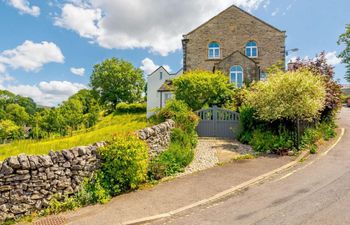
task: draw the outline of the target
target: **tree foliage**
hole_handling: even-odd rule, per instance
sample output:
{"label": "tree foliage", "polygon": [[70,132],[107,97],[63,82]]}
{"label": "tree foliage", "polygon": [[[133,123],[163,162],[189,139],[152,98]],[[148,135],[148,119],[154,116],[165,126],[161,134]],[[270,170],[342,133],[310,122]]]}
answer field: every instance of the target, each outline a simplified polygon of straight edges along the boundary
{"label": "tree foliage", "polygon": [[272,121],[284,119],[291,120],[300,119],[309,120],[318,117],[321,111],[324,107],[325,95],[324,81],[319,76],[315,75],[309,70],[299,70],[295,72],[279,72],[275,74],[270,74],[267,82],[259,82],[253,87],[251,92],[247,96],[247,103],[254,108],[259,119],[266,121]]}
{"label": "tree foliage", "polygon": [[9,120],[0,120],[0,140],[3,144],[4,143],[8,140],[14,140],[23,136],[23,131],[22,127],[16,125],[13,121]]}
{"label": "tree foliage", "polygon": [[334,116],[341,106],[341,96],[342,94],[341,87],[334,79],[334,68],[327,61],[325,56],[325,52],[321,52],[321,53],[317,55],[314,59],[305,59],[303,60],[299,58],[292,64],[293,66],[289,69],[292,71],[297,71],[302,69],[306,69],[317,75],[321,77],[324,82],[326,91],[325,107],[321,114],[322,118],[328,118]]}
{"label": "tree foliage", "polygon": [[208,71],[191,71],[173,80],[173,83],[175,87],[175,93],[176,99],[183,101],[194,110],[198,110],[204,107],[209,107],[215,105],[219,107],[223,107],[233,102],[235,91],[234,85],[229,83],[228,77],[218,71],[219,72],[212,73]]}
{"label": "tree foliage", "polygon": [[350,24],[347,24],[346,27],[346,31],[342,34],[340,36],[338,41],[338,45],[342,45],[342,43],[345,47],[345,48],[339,55],[340,58],[342,58],[342,62],[345,64],[346,64],[347,71],[346,72],[345,78],[349,83],[350,81]]}
{"label": "tree foliage", "polygon": [[6,118],[13,121],[18,125],[24,126],[25,125],[28,123],[30,117],[28,113],[26,112],[25,108],[17,104],[14,104],[12,103],[6,106],[6,114],[7,114]]}
{"label": "tree foliage", "polygon": [[107,108],[114,110],[116,105],[121,102],[133,103],[141,100],[141,95],[144,89],[144,83],[143,74],[141,70],[135,67],[130,63],[120,59],[115,58],[111,58],[106,60],[99,64],[95,65],[90,81],[90,85],[95,93],[99,98],[100,102]]}

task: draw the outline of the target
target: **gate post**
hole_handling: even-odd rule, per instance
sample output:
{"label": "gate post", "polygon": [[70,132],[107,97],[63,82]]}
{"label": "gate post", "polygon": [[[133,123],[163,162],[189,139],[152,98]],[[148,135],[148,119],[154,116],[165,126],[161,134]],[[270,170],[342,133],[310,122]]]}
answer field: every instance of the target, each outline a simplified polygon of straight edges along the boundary
{"label": "gate post", "polygon": [[214,129],[212,130],[214,130],[214,134],[217,134],[217,128],[218,112],[218,108],[215,104],[213,107],[212,105],[213,115],[213,125]]}

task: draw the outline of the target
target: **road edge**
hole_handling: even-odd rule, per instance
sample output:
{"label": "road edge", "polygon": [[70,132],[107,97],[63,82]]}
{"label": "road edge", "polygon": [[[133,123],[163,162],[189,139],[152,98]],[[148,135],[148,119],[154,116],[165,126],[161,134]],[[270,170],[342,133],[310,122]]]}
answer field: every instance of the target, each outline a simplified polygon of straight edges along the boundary
{"label": "road edge", "polygon": [[[309,151],[303,151],[295,160],[269,172],[266,173],[233,187],[226,190],[218,193],[213,196],[199,201],[183,207],[170,211],[169,212],[151,216],[138,219],[129,221],[122,223],[122,225],[133,225],[140,224],[153,221],[155,220],[167,218],[187,210],[203,205],[207,204],[211,202],[216,201],[225,197],[226,196],[231,195],[235,193],[252,185],[256,184],[273,176],[274,175],[294,166],[302,159],[310,155]],[[336,142],[320,155],[324,156],[328,154],[341,140],[345,133],[345,129],[341,127],[341,133]]]}

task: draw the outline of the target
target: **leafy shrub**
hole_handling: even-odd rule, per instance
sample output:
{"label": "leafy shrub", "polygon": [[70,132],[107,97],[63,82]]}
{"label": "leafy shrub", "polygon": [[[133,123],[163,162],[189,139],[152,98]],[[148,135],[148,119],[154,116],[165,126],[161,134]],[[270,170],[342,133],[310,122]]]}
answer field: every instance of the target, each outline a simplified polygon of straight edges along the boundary
{"label": "leafy shrub", "polygon": [[76,197],[71,197],[65,196],[61,197],[57,195],[56,195],[50,200],[48,208],[45,209],[44,213],[45,215],[50,214],[57,214],[61,212],[69,211],[70,210],[74,210],[82,206],[79,201]]}
{"label": "leafy shrub", "polygon": [[242,105],[244,106],[241,106],[239,111],[240,113],[239,127],[238,138],[239,141],[245,144],[248,144],[252,138],[252,132],[256,129],[258,122],[255,118],[254,115],[255,115],[255,111],[253,108],[246,105]]}
{"label": "leafy shrub", "polygon": [[50,201],[49,207],[45,210],[44,214],[56,214],[63,211],[72,210],[87,205],[95,203],[99,203],[103,204],[109,201],[112,197],[124,192],[137,188],[139,184],[146,181],[148,164],[148,149],[145,143],[133,135],[125,136],[116,137],[110,145],[99,149],[99,153],[101,156],[103,161],[99,170],[93,175],[92,179],[85,179],[80,190],[76,195],[71,197],[67,196],[54,196]]}
{"label": "leafy shrub", "polygon": [[349,98],[350,100],[350,95],[343,95],[342,98],[342,103],[347,104],[348,100]]}
{"label": "leafy shrub", "polygon": [[303,147],[307,147],[309,145],[313,144],[318,140],[321,138],[322,138],[322,134],[317,129],[313,128],[307,128],[304,132],[304,133],[301,140],[301,144]]}
{"label": "leafy shrub", "polygon": [[221,107],[228,103],[234,101],[234,92],[235,88],[234,85],[229,82],[228,78],[229,77],[218,71],[214,73],[207,71],[190,71],[177,78],[173,80],[173,82],[175,89],[175,93],[176,99],[184,101],[188,106],[194,110],[198,110],[204,107],[210,107],[214,105]]}
{"label": "leafy shrub", "polygon": [[194,154],[193,150],[197,143],[197,136],[193,136],[193,134],[189,134],[178,128],[174,128],[172,132],[171,137],[171,143],[168,149],[152,160],[149,170],[149,176],[153,179],[157,180],[163,178],[163,177],[172,175],[179,172],[182,172],[187,165],[193,160]]}
{"label": "leafy shrub", "polygon": [[293,142],[290,137],[289,133],[284,132],[278,135],[276,135],[269,131],[263,131],[258,129],[253,131],[251,141],[250,139],[249,143],[253,148],[255,151],[264,153],[271,152],[277,153],[285,151],[293,148]]}
{"label": "leafy shrub", "polygon": [[171,136],[171,142],[173,143],[177,143],[184,147],[185,148],[195,148],[197,144],[198,140],[197,139],[197,135],[193,133],[191,133],[189,134],[178,128],[174,128],[172,131]]}
{"label": "leafy shrub", "polygon": [[317,152],[317,146],[315,145],[311,145],[310,150],[311,155],[312,154],[316,154]]}
{"label": "leafy shrub", "polygon": [[336,133],[334,129],[335,127],[331,125],[326,125],[322,128],[321,128],[323,131],[323,139],[327,141],[328,140],[336,136]]}
{"label": "leafy shrub", "polygon": [[275,74],[270,74],[267,82],[258,82],[252,87],[252,91],[247,96],[247,103],[255,109],[257,113],[256,114],[259,119],[266,121],[274,121],[283,119],[292,121],[297,119],[310,120],[319,116],[322,109],[323,111],[325,100],[325,90],[324,83],[320,76],[316,76],[311,72],[307,70],[300,70],[302,71],[290,72],[285,73],[283,72],[279,72]]}
{"label": "leafy shrub", "polygon": [[194,113],[192,111],[184,101],[176,100],[172,99],[172,100],[167,101],[166,105],[162,108],[157,111],[155,116],[153,118],[154,121],[160,122],[164,121],[167,119],[173,119],[175,122],[177,127],[188,133],[192,133],[195,132],[195,129],[198,124],[199,120],[198,116]]}
{"label": "leafy shrub", "polygon": [[124,103],[121,103],[117,104],[116,108],[116,112],[123,113],[142,113],[146,112],[146,103],[133,103],[129,104],[122,102]]}
{"label": "leafy shrub", "polygon": [[302,59],[298,58],[293,64],[293,66],[289,70],[294,71],[307,70],[318,76],[319,78],[323,80],[326,92],[325,101],[325,106],[321,112],[321,119],[324,120],[324,119],[329,120],[329,117],[334,117],[341,106],[341,87],[338,82],[334,80],[334,67],[327,62],[326,53],[322,52],[312,59]]}
{"label": "leafy shrub", "polygon": [[96,175],[96,183],[97,187],[94,187],[96,191],[101,191],[99,185],[111,196],[115,196],[121,193],[137,188],[139,184],[145,181],[147,177],[148,159],[148,148],[146,144],[135,136],[131,135],[123,137],[123,136],[116,137],[113,142],[109,145],[100,149],[99,152],[103,160],[103,162],[100,169]]}
{"label": "leafy shrub", "polygon": [[183,147],[181,143],[171,143],[168,149],[162,153],[158,156],[151,162],[149,175],[153,179],[160,179],[166,176],[170,176],[179,172],[183,172],[184,168],[192,161],[194,156],[194,152],[191,148],[187,147]]}
{"label": "leafy shrub", "polygon": [[336,125],[332,122],[321,122],[314,127],[308,128],[305,131],[302,137],[301,143],[302,147],[307,148],[312,148],[318,140],[322,139],[322,138],[327,141],[328,140],[336,136],[336,133],[334,129]]}

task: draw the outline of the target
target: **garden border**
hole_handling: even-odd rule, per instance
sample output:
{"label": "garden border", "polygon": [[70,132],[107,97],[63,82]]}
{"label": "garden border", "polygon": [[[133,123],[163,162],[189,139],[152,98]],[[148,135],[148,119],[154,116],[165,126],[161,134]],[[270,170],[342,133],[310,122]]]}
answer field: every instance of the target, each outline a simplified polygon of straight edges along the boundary
{"label": "garden border", "polygon": [[[133,220],[122,223],[124,225],[131,225],[142,224],[146,222],[149,222],[170,217],[190,209],[216,201],[233,194],[246,188],[252,185],[256,184],[269,178],[283,171],[296,165],[302,159],[310,155],[310,151],[303,151],[295,160],[287,164],[276,169],[254,178],[248,181],[244,182],[239,185],[235,186],[224,191],[220,192],[213,196],[194,203],[165,213],[160,214],[135,220]],[[327,150],[320,154],[320,157],[327,155],[340,141],[344,135],[345,129],[341,127],[341,131],[340,135],[334,144],[327,149]]]}

